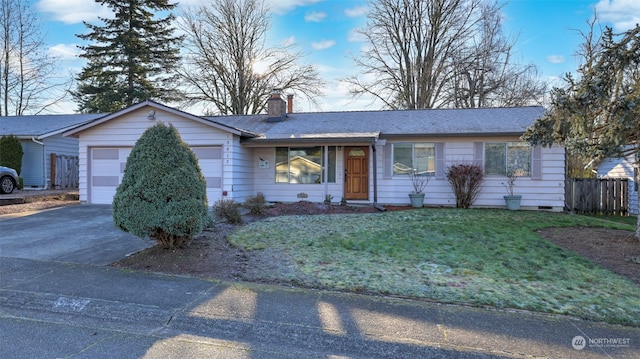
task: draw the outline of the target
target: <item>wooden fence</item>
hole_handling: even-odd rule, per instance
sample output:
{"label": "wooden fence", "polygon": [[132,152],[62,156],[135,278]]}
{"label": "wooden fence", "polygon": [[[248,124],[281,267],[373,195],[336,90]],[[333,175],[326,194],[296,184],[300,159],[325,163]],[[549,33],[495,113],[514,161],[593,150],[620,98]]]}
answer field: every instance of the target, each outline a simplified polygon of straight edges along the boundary
{"label": "wooden fence", "polygon": [[624,178],[598,179],[568,178],[565,183],[565,206],[568,211],[580,214],[595,214],[618,215],[625,216],[629,214],[629,190],[628,179]]}
{"label": "wooden fence", "polygon": [[77,188],[79,185],[79,158],[75,156],[56,155],[55,153],[51,153],[51,182],[50,187],[55,189],[66,188]]}

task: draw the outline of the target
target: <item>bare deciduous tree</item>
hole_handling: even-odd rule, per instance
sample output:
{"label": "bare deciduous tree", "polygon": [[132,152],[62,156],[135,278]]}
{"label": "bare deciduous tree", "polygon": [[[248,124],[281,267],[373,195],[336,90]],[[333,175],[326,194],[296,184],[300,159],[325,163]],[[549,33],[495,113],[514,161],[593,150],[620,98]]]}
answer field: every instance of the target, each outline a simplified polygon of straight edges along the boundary
{"label": "bare deciduous tree", "polygon": [[382,101],[386,107],[394,109],[413,109],[430,108],[443,106],[442,94],[451,78],[453,69],[450,59],[462,51],[465,39],[471,37],[477,19],[475,14],[481,0],[377,0],[371,4],[366,28],[359,32],[366,40],[367,47],[362,54],[354,59],[364,76],[349,78],[345,80],[352,85],[352,95],[357,96],[368,94]]}
{"label": "bare deciduous tree", "polygon": [[316,68],[311,65],[298,65],[303,55],[299,52],[294,52],[292,43],[278,48],[269,48],[265,46],[265,36],[269,26],[270,19],[268,10],[260,0],[214,0],[208,5],[185,11],[181,26],[187,35],[189,53],[185,58],[185,64],[180,73],[187,86],[188,105],[200,104],[205,106],[206,111],[225,115],[230,114],[255,114],[265,110],[266,100],[273,88],[278,88],[305,96],[310,102],[315,103],[316,97],[320,95],[323,83]]}
{"label": "bare deciduous tree", "polygon": [[452,84],[448,92],[449,98],[446,102],[457,108],[498,107],[522,106],[540,104],[547,90],[546,84],[538,79],[536,66],[531,64],[525,65],[518,65],[512,61],[512,51],[514,43],[502,33],[502,17],[501,10],[502,6],[494,2],[482,4],[480,11],[480,20],[477,24],[477,28],[475,36],[466,42],[467,46],[465,51],[455,55],[453,65],[454,70]]}
{"label": "bare deciduous tree", "polygon": [[546,87],[536,80],[535,66],[517,66],[511,63],[511,50],[513,46],[501,32],[500,6],[495,2],[487,3],[481,0],[375,0],[371,6],[367,27],[359,32],[364,36],[367,47],[360,56],[353,58],[362,71],[362,75],[348,78],[354,96],[370,95],[382,101],[386,107],[396,109],[415,109],[441,107],[465,107],[510,106],[526,104],[541,97]]}
{"label": "bare deciduous tree", "polygon": [[71,84],[70,77],[62,78],[57,70],[57,59],[48,54],[45,46],[44,39],[40,31],[40,25],[35,13],[30,9],[28,3],[17,0],[0,0],[0,27],[2,44],[0,64],[0,88],[1,102],[0,115],[22,115],[27,113],[36,114],[44,111],[49,107],[62,100],[66,95]]}

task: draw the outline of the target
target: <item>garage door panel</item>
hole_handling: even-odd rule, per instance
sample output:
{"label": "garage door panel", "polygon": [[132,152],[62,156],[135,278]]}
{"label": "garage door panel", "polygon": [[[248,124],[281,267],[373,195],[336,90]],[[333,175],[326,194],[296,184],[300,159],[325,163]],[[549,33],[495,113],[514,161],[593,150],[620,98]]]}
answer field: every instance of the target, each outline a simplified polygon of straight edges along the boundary
{"label": "garage door panel", "polygon": [[93,148],[91,151],[91,162],[90,169],[91,173],[90,184],[91,191],[90,196],[90,202],[100,204],[111,204],[117,188],[122,179],[126,165],[126,161],[132,148]]}
{"label": "garage door panel", "polygon": [[93,186],[104,187],[116,187],[120,184],[120,180],[119,176],[92,176],[92,182]]}
{"label": "garage door panel", "polygon": [[191,149],[199,160],[209,160],[222,159],[222,147],[195,147]]}
{"label": "garage door panel", "polygon": [[209,188],[222,188],[222,178],[220,177],[205,177],[206,183],[206,187]]}
{"label": "garage door panel", "polygon": [[[131,151],[131,148],[93,148],[91,151],[91,160],[90,169],[91,173],[90,182],[90,202],[98,204],[111,204],[117,188],[123,177],[127,159]],[[221,146],[211,146],[209,147],[194,147],[192,149],[198,159],[200,167],[207,184],[207,197],[210,205],[222,198],[222,150]]]}
{"label": "garage door panel", "polygon": [[205,177],[207,189],[207,198],[211,206],[218,200],[222,198],[222,148],[221,146],[213,146],[211,147],[194,147],[192,149],[198,160],[203,176]]}

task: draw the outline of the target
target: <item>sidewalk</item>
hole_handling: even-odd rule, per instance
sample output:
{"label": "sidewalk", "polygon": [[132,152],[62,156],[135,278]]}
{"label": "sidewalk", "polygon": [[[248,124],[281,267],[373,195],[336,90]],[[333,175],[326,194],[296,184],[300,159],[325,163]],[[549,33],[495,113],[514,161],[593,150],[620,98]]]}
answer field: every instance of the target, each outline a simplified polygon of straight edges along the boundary
{"label": "sidewalk", "polygon": [[[5,358],[297,358],[630,358],[640,358],[640,329],[585,322],[571,318],[444,305],[415,301],[241,283],[220,283],[185,277],[141,273],[87,265],[2,257],[0,263],[0,357]],[[571,342],[576,335],[585,338],[583,350],[574,349]]]}

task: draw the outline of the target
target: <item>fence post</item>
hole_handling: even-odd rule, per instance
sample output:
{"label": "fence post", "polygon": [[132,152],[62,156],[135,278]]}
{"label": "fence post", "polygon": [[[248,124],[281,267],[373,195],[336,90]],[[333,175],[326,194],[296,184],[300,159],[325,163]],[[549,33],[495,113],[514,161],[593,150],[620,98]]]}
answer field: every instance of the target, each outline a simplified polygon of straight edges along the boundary
{"label": "fence post", "polygon": [[57,184],[56,177],[56,170],[57,172],[56,163],[56,154],[51,152],[50,157],[50,184],[49,184],[51,189],[55,189],[55,185]]}

